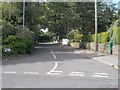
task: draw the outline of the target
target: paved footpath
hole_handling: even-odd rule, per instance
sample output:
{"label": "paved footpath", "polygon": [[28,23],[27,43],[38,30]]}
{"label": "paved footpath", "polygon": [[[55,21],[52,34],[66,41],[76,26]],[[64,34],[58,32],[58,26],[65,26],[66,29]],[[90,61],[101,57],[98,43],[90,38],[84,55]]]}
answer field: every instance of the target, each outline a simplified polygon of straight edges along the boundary
{"label": "paved footpath", "polygon": [[2,82],[3,88],[117,88],[118,86],[118,71],[117,69],[103,63],[99,62],[98,62],[93,59],[96,55],[92,54],[93,53],[89,54],[85,53],[86,51],[80,50],[78,51],[70,47],[60,45],[46,44],[38,44],[35,48],[34,53],[33,51],[32,55],[28,55],[20,58],[12,59],[14,60],[3,61],[3,65],[2,76],[3,77]]}
{"label": "paved footpath", "polygon": [[77,50],[76,48],[75,52],[80,54],[87,55],[89,57],[93,58],[93,59],[106,64],[111,66],[117,69],[119,69],[120,68],[118,62],[118,55],[112,55],[98,52],[95,52],[91,50]]}

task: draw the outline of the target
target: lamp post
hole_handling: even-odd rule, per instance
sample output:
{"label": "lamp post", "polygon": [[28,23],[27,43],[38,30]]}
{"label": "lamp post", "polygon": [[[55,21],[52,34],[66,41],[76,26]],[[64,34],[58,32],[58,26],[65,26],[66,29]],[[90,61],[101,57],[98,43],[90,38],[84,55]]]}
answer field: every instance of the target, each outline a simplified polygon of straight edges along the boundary
{"label": "lamp post", "polygon": [[23,32],[25,28],[25,0],[23,0]]}
{"label": "lamp post", "polygon": [[98,37],[97,32],[98,34],[97,29],[97,0],[95,0],[95,50],[97,53],[98,49]]}

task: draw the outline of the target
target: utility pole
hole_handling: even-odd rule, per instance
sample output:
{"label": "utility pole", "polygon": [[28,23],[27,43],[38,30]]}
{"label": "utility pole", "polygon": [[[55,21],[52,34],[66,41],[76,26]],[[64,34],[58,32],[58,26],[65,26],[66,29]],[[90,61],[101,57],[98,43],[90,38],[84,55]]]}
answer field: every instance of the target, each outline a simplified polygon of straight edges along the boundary
{"label": "utility pole", "polygon": [[23,0],[23,32],[25,29],[25,0]]}
{"label": "utility pole", "polygon": [[98,37],[97,32],[98,34],[97,29],[97,0],[95,0],[95,50],[97,53],[98,49]]}

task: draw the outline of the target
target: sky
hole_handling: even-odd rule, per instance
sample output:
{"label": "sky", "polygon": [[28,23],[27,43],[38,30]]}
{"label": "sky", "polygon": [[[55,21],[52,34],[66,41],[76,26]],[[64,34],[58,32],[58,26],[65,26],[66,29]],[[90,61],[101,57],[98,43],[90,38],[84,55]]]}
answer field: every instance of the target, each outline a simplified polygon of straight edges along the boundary
{"label": "sky", "polygon": [[[113,3],[117,4],[116,7],[120,9],[120,5],[118,5],[118,2],[120,2],[120,0],[112,0],[113,1]],[[120,3],[119,4],[120,4]]]}
{"label": "sky", "polygon": [[118,3],[120,0],[113,0],[113,3]]}

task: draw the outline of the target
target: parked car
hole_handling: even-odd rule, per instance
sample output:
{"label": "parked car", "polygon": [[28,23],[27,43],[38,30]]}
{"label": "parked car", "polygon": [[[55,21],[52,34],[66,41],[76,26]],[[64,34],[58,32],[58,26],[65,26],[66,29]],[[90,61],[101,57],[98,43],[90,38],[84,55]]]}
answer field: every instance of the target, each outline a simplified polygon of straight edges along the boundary
{"label": "parked car", "polygon": [[62,39],[62,45],[70,45],[70,43],[69,39]]}

